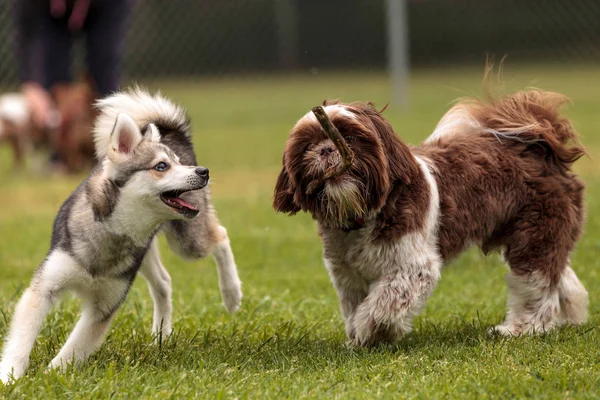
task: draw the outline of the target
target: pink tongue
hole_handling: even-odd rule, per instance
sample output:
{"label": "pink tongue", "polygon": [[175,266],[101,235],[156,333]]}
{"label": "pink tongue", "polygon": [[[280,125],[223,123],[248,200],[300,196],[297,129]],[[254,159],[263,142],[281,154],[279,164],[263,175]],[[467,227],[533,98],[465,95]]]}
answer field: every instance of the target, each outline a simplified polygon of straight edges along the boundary
{"label": "pink tongue", "polygon": [[194,210],[196,210],[198,209],[194,206],[188,203],[184,200],[181,198],[177,197],[175,198],[169,198],[169,201],[173,203],[177,204],[182,207]]}

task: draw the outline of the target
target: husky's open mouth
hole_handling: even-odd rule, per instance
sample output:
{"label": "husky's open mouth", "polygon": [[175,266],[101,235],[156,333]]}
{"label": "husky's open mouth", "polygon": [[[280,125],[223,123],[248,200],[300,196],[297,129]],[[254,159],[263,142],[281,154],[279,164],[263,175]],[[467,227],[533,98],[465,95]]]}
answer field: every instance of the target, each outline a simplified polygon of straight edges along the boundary
{"label": "husky's open mouth", "polygon": [[189,190],[174,190],[170,191],[167,191],[160,194],[160,198],[165,204],[173,209],[179,213],[187,217],[193,217],[197,215],[199,211],[197,207],[187,202],[183,199],[179,197],[182,194],[191,191]]}

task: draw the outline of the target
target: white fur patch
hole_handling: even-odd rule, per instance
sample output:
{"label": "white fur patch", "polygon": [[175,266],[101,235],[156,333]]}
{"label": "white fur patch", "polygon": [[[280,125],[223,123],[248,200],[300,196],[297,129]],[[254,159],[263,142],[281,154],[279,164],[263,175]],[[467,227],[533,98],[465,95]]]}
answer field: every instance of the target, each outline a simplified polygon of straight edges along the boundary
{"label": "white fur patch", "polygon": [[415,156],[416,161],[418,162],[428,184],[429,188],[429,210],[427,218],[426,227],[428,237],[433,241],[429,243],[437,243],[437,232],[439,221],[439,204],[440,202],[438,186],[432,172],[436,169],[432,162],[421,157]]}
{"label": "white fur patch", "polygon": [[220,239],[213,251],[213,257],[217,266],[219,285],[222,297],[226,310],[230,313],[236,312],[240,307],[242,298],[241,283],[238,275],[237,268],[231,248],[226,229],[222,226],[218,226],[218,230]]}
{"label": "white fur patch", "polygon": [[149,124],[159,122],[168,123],[178,128],[187,133],[188,129],[188,120],[184,109],[164,97],[159,93],[152,95],[139,88],[136,88],[128,91],[117,93],[98,101],[96,104],[100,111],[100,115],[96,119],[94,127],[94,138],[97,156],[100,160],[106,156],[111,134],[118,114],[123,113],[128,115],[133,119],[140,129]]}
{"label": "white fur patch", "polygon": [[530,334],[548,331],[554,328],[567,324],[578,325],[587,322],[589,300],[587,292],[571,268],[566,265],[557,287],[552,286],[546,276],[539,271],[535,271],[528,275],[522,276],[515,275],[512,271],[507,275],[506,279],[508,286],[508,311],[505,322],[501,325],[495,327],[491,330],[507,336],[518,336],[524,334]]}
{"label": "white fur patch", "polygon": [[[356,115],[350,111],[342,105],[337,104],[335,105],[329,105],[323,107],[327,115],[332,119],[333,115],[338,113],[348,118],[352,119],[356,119]],[[310,111],[304,115],[298,122],[299,124],[303,121],[307,120],[315,122],[318,122],[313,112]]]}
{"label": "white fur patch", "polygon": [[480,123],[470,114],[466,108],[460,105],[458,105],[451,108],[441,119],[438,123],[433,133],[426,139],[425,143],[429,143],[434,142],[442,138],[446,138],[451,137],[457,134],[463,133],[477,129],[481,129]]}
{"label": "white fur patch", "polygon": [[568,265],[563,272],[558,286],[561,309],[561,316],[562,322],[577,325],[587,322],[588,316],[589,297],[585,288],[571,268]]}
{"label": "white fur patch", "polygon": [[504,323],[492,329],[505,336],[516,336],[547,331],[561,324],[559,317],[560,307],[558,290],[552,287],[546,276],[537,270],[528,275],[520,276],[515,274],[511,271],[506,277],[508,289],[508,312]]}
{"label": "white fur patch", "polygon": [[30,110],[24,97],[24,96],[18,93],[9,93],[0,97],[0,119],[8,121],[16,125],[24,125],[28,123],[30,118]]}
{"label": "white fur patch", "polygon": [[419,157],[415,158],[425,178],[429,195],[429,205],[422,229],[407,233],[395,240],[376,244],[373,239],[378,235],[374,219],[367,223],[362,230],[352,231],[348,233],[335,229],[323,229],[322,235],[326,249],[325,264],[340,297],[340,302],[346,322],[346,332],[354,345],[364,345],[373,340],[377,327],[388,327],[392,337],[398,337],[410,332],[412,320],[423,308],[426,300],[433,290],[440,275],[442,263],[437,244],[437,233],[439,221],[439,196],[438,187],[432,172],[433,166],[430,161]]}
{"label": "white fur patch", "polygon": [[524,142],[519,135],[537,128],[538,124],[533,124],[512,128],[507,128],[500,130],[495,130],[481,125],[470,113],[465,105],[458,105],[453,107],[442,117],[433,133],[426,139],[425,143],[431,143],[443,138],[447,139],[460,134],[464,134],[469,132],[488,133],[500,138],[515,140]]}
{"label": "white fur patch", "polygon": [[53,303],[67,285],[75,285],[86,278],[77,263],[70,255],[60,250],[56,250],[49,254],[42,267],[38,276],[34,277],[34,281],[30,287],[26,289],[16,307],[9,330],[7,334],[0,363],[0,381],[7,384],[11,379],[17,379],[23,375],[28,365],[30,353],[43,322]]}

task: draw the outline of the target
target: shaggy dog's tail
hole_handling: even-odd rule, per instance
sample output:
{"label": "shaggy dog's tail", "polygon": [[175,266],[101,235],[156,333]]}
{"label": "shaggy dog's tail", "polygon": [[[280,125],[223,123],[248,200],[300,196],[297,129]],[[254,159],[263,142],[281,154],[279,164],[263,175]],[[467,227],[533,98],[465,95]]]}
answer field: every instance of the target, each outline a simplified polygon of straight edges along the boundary
{"label": "shaggy dog's tail", "polygon": [[579,141],[577,134],[570,121],[560,113],[562,106],[570,102],[566,96],[557,93],[531,89],[505,96],[496,98],[488,93],[484,99],[471,100],[462,104],[483,129],[501,138],[512,139],[544,149],[547,160],[562,168],[569,169],[570,165],[587,153]]}

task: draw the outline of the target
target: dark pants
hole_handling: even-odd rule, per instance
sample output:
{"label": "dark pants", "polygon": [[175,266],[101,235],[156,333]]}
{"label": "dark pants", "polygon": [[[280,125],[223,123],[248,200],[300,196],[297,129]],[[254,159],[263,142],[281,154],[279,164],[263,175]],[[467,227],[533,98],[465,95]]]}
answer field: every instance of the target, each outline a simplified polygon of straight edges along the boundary
{"label": "dark pants", "polygon": [[120,66],[127,23],[133,0],[91,0],[81,31],[71,31],[67,26],[73,2],[67,0],[67,9],[64,16],[55,19],[50,13],[50,0],[16,0],[17,28],[17,47],[22,68],[21,77],[22,81],[36,81],[49,89],[55,84],[72,82],[73,78],[71,69],[72,61],[71,51],[75,38],[85,35],[86,65],[100,95],[104,96],[119,89]]}

